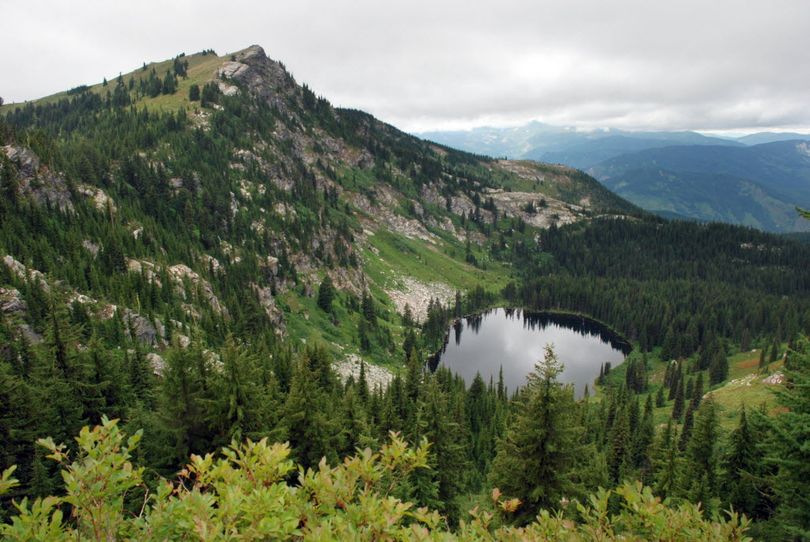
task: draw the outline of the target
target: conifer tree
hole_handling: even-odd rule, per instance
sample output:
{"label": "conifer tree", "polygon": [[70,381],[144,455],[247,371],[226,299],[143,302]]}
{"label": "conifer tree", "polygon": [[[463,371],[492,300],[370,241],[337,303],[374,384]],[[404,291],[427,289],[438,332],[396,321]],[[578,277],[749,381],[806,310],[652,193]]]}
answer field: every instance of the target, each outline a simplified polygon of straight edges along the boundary
{"label": "conifer tree", "polygon": [[563,497],[573,498],[580,493],[580,488],[573,482],[572,469],[577,462],[581,447],[582,428],[575,424],[575,406],[572,387],[563,385],[557,380],[562,368],[552,348],[547,345],[544,359],[538,363],[528,378],[528,383],[517,398],[516,411],[504,438],[499,442],[491,473],[492,482],[507,495],[517,497],[523,502],[518,516],[524,520],[533,517],[540,508],[557,509]]}
{"label": "conifer tree", "polygon": [[786,411],[770,420],[772,427],[769,439],[765,447],[766,453],[765,462],[776,471],[769,477],[776,497],[776,507],[775,520],[783,539],[801,540],[810,538],[810,430],[810,368],[810,341],[804,336],[797,343],[791,357],[791,367],[785,369],[786,386],[777,393],[777,401]]}
{"label": "conifer tree", "polygon": [[683,414],[684,404],[685,400],[683,386],[682,388],[683,380],[682,376],[678,378],[675,384],[674,401],[672,411],[672,420],[680,421]]}
{"label": "conifer tree", "polygon": [[656,392],[655,406],[659,408],[664,406],[665,402],[664,390],[664,386],[662,385],[663,386],[659,387],[657,393]]}
{"label": "conifer tree", "polygon": [[643,415],[633,440],[633,462],[635,467],[638,471],[640,477],[644,483],[650,483],[652,464],[651,450],[655,434],[655,429],[653,415],[653,407],[652,396],[648,394],[645,404]]}
{"label": "conifer tree", "polygon": [[676,437],[672,419],[668,419],[666,428],[661,434],[657,447],[656,456],[655,488],[657,493],[664,497],[673,495],[677,491],[678,475],[678,458]]}
{"label": "conifer tree", "polygon": [[718,473],[718,448],[719,426],[716,403],[710,397],[703,401],[694,418],[694,427],[685,452],[685,460],[682,475],[682,487],[686,496],[693,502],[702,502],[705,514],[710,515],[715,509],[714,499],[717,495]]}
{"label": "conifer tree", "polygon": [[335,295],[334,285],[329,275],[327,274],[319,285],[317,303],[322,310],[328,313],[332,313],[332,305]]}
{"label": "conifer tree", "polygon": [[724,381],[728,377],[729,367],[728,360],[722,349],[718,349],[712,359],[709,369],[709,383],[711,387]]}
{"label": "conifer tree", "polygon": [[685,450],[691,436],[694,422],[694,410],[693,405],[691,402],[687,408],[684,418],[684,422],[681,429],[681,433],[678,444],[678,447],[681,452]]}
{"label": "conifer tree", "polygon": [[745,406],[740,410],[740,418],[738,426],[730,434],[728,448],[722,459],[723,475],[721,482],[722,494],[726,503],[749,517],[756,517],[759,508],[761,489],[758,487],[762,463],[762,458],[755,432],[749,424]]}

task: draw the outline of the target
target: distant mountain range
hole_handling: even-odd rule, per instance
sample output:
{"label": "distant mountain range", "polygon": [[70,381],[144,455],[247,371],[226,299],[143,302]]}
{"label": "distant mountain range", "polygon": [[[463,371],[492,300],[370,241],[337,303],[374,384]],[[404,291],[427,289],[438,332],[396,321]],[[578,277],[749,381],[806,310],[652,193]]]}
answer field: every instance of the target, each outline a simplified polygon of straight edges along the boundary
{"label": "distant mountain range", "polygon": [[799,219],[794,206],[810,206],[810,134],[763,132],[736,138],[711,137],[695,132],[633,132],[618,130],[583,131],[533,122],[517,128],[479,128],[466,131],[422,133],[421,137],[475,153],[563,164],[584,170],[621,196],[644,208],[672,218],[720,221],[746,225],[775,232],[810,231],[808,223]]}

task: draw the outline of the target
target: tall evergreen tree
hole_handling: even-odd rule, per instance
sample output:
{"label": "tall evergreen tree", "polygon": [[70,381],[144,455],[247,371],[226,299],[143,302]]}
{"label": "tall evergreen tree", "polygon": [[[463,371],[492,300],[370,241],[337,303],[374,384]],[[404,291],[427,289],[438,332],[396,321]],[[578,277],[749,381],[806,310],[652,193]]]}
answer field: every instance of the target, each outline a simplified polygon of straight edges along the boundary
{"label": "tall evergreen tree", "polygon": [[777,402],[786,410],[771,420],[772,429],[766,447],[765,461],[776,469],[771,478],[771,483],[776,496],[776,508],[775,519],[784,539],[797,540],[810,539],[810,341],[804,336],[797,344],[791,356],[791,368],[785,368],[786,387],[777,391]]}
{"label": "tall evergreen tree", "polygon": [[722,492],[725,502],[739,512],[745,513],[748,517],[753,518],[759,513],[760,495],[761,491],[759,481],[762,463],[762,458],[755,432],[749,424],[745,407],[741,408],[739,424],[730,435],[727,450],[722,459],[723,474],[721,482]]}
{"label": "tall evergreen tree", "polygon": [[535,516],[539,508],[554,509],[558,508],[563,497],[576,497],[582,490],[573,483],[572,468],[577,462],[581,447],[582,428],[576,424],[573,389],[560,383],[558,379],[562,367],[551,347],[547,346],[544,359],[538,363],[528,378],[528,383],[516,400],[514,417],[503,439],[499,441],[497,454],[493,462],[491,476],[493,483],[507,495],[519,498],[523,503],[518,516],[524,521]]}
{"label": "tall evergreen tree", "polygon": [[717,495],[718,481],[718,458],[719,425],[717,407],[713,399],[709,396],[701,405],[695,415],[694,426],[685,454],[685,460],[682,475],[682,487],[686,496],[693,502],[701,502],[705,513],[709,516],[715,509],[715,499]]}

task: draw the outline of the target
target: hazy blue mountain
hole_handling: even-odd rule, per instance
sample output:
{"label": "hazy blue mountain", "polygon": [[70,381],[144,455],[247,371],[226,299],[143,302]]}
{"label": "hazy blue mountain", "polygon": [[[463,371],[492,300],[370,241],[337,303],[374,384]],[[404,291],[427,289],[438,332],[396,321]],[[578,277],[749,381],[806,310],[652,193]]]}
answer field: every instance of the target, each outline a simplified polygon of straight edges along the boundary
{"label": "hazy blue mountain", "polygon": [[742,144],[734,140],[705,136],[696,132],[636,132],[613,129],[583,131],[570,127],[553,126],[535,121],[518,127],[505,128],[482,127],[469,130],[424,132],[417,135],[425,139],[477,154],[518,159],[529,159],[562,164],[580,168],[585,168],[615,156],[644,149],[677,145],[717,145],[738,146]]}
{"label": "hazy blue mountain", "polygon": [[643,208],[655,211],[664,211],[702,220],[715,220],[747,225],[778,232],[809,230],[806,222],[799,219],[795,211],[795,205],[810,206],[810,142],[793,140],[743,147],[713,146],[678,146],[645,150],[612,158],[589,169],[590,173],[615,192]]}
{"label": "hazy blue mountain", "polygon": [[[663,134],[672,138],[656,138],[654,133],[644,137],[633,135],[613,135],[589,140],[554,151],[542,151],[538,147],[528,153],[527,158],[552,163],[559,163],[582,169],[586,169],[601,162],[624,154],[636,152],[647,149],[682,145],[687,141],[692,145],[721,145],[736,146],[736,142],[707,137],[691,132],[681,134],[675,133]],[[677,137],[682,135],[695,137]]]}
{"label": "hazy blue mountain", "polygon": [[810,134],[804,134],[788,132],[761,132],[735,138],[735,140],[746,145],[755,145],[774,142],[790,140],[810,140]]}

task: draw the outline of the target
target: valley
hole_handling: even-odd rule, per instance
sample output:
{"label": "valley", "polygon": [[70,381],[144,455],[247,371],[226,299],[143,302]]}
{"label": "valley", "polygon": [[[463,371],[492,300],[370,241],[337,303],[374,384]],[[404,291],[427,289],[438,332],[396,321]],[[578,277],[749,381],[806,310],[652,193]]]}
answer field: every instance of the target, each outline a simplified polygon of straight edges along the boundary
{"label": "valley", "polygon": [[[699,134],[650,134],[647,142],[600,141],[604,157],[587,171],[533,160],[492,158],[506,147],[486,146],[477,155],[410,135],[361,111],[335,107],[256,45],[220,57],[211,49],[150,64],[98,83],[0,109],[0,471],[0,535],[25,540],[33,526],[63,535],[106,531],[109,539],[181,539],[202,528],[222,539],[248,532],[247,539],[543,539],[567,533],[588,541],[592,529],[673,539],[743,540],[743,531],[774,540],[805,520],[795,518],[802,505],[785,497],[801,482],[802,470],[781,468],[779,461],[806,453],[786,436],[801,430],[810,347],[810,246],[762,230],[702,220],[723,220],[776,231],[804,230],[803,219],[789,209],[795,141],[723,144]],[[501,306],[535,317],[512,323],[538,327],[513,345],[499,343],[506,330],[484,337],[452,364],[429,367],[454,322],[466,325],[459,341],[469,339],[478,314],[502,315]],[[705,157],[706,171],[691,178],[666,161],[685,138]],[[757,168],[761,177],[781,167],[783,188],[764,188],[737,177]],[[517,376],[496,377],[499,357],[510,349],[524,354]],[[69,478],[122,480],[91,490]],[[728,185],[711,185],[721,164],[731,164]],[[729,197],[734,190],[755,195],[764,211],[750,211],[750,199]],[[660,165],[660,184],[632,173]],[[641,207],[697,219],[666,220]],[[473,361],[490,374],[459,374]],[[566,334],[569,345],[550,346],[554,333]],[[675,182],[686,184],[678,199],[669,191]],[[523,147],[532,138],[512,133]],[[94,517],[114,518],[101,528]],[[617,147],[633,153],[609,156]],[[622,337],[618,347],[604,336]]]}

